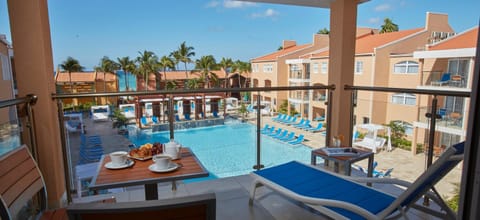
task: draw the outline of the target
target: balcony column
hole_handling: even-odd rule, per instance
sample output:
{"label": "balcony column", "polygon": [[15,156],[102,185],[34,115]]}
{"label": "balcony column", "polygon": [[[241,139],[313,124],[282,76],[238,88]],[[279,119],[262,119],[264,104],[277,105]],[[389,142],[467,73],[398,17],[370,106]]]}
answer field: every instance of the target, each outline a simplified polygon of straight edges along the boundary
{"label": "balcony column", "polygon": [[54,74],[47,0],[32,0],[28,1],[8,0],[8,7],[15,61],[15,68],[17,85],[19,96],[24,96],[27,94],[34,94],[38,96],[38,101],[34,108],[35,122],[35,126],[38,148],[38,162],[44,178],[47,187],[49,207],[60,207],[64,202],[66,197],[64,170],[62,159],[62,151],[59,124],[56,102],[51,99],[51,94],[55,92]]}
{"label": "balcony column", "polygon": [[344,85],[353,85],[354,75],[355,39],[356,35],[357,7],[357,1],[349,0],[339,0],[331,2],[330,19],[329,66],[328,75],[328,84],[335,84],[336,88],[334,91],[332,99],[332,112],[328,113],[332,119],[330,124],[331,130],[330,137],[342,134],[345,137],[343,145],[351,146],[351,139],[349,138],[351,131],[349,119],[352,111],[351,98],[351,92],[344,90]]}

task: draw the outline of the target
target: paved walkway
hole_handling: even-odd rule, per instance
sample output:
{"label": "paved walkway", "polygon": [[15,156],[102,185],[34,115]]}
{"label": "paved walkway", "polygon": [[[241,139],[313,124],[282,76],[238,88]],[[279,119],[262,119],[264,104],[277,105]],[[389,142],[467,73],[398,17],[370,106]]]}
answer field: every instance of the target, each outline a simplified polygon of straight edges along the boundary
{"label": "paved walkway", "polygon": [[[425,165],[425,154],[412,155],[411,152],[395,148],[390,152],[381,151],[375,155],[375,159],[378,163],[377,170],[385,170],[393,167],[392,177],[409,181],[413,181],[424,171]],[[117,134],[116,129],[112,129],[111,125],[111,121],[103,122],[94,122],[86,118],[85,122],[87,131],[87,135],[100,135],[104,146],[105,153],[108,153],[119,150],[128,150],[129,140],[122,135]],[[304,144],[314,149],[325,146],[325,137],[319,132],[314,133],[295,128],[272,121],[272,117],[261,117],[261,124],[262,128],[265,124],[274,125],[278,128],[286,129],[290,131],[295,131],[296,134],[304,134],[306,140]],[[436,187],[441,194],[446,197],[451,197],[455,191],[455,184],[460,182],[461,178],[462,165],[460,165],[448,174]],[[72,165],[76,165],[78,160],[78,155],[80,143],[80,135],[77,133],[69,133],[72,158]],[[256,125],[256,119],[251,113],[248,122]],[[367,160],[356,163],[363,167],[367,167]],[[318,122],[312,122],[312,126],[316,127]]]}
{"label": "paved walkway", "polygon": [[[378,163],[376,170],[384,171],[390,168],[394,168],[391,174],[392,177],[412,182],[425,170],[426,165],[426,156],[423,154],[412,155],[411,152],[401,149],[394,148],[391,152],[381,151],[375,154],[375,159]],[[304,134],[306,140],[303,144],[312,148],[315,149],[325,146],[325,137],[318,132],[314,133],[299,129],[276,122],[271,119],[275,117],[262,117],[261,122],[261,128],[266,124],[273,125],[278,128],[286,129],[290,131],[295,131],[296,135]],[[450,172],[444,179],[435,186],[439,193],[447,199],[455,194],[456,184],[461,182],[462,164],[461,162],[457,167]],[[249,122],[256,124],[256,115],[250,114]],[[365,160],[355,163],[365,168],[367,167],[367,160]],[[318,122],[312,122],[311,125],[316,128]]]}

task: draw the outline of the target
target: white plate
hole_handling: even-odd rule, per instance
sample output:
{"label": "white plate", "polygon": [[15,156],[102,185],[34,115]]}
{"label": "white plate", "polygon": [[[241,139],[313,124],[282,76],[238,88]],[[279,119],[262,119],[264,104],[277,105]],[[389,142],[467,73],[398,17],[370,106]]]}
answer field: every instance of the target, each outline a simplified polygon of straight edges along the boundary
{"label": "white plate", "polygon": [[157,164],[153,164],[148,167],[149,170],[153,172],[164,173],[164,172],[168,172],[176,170],[176,169],[180,166],[176,163],[171,162],[169,165],[169,167],[165,169],[158,169],[156,165]]}
{"label": "white plate", "polygon": [[122,165],[116,165],[111,162],[109,162],[104,165],[106,167],[104,168],[111,169],[121,169],[129,167],[134,165],[134,161],[132,160],[128,160],[127,163],[126,163]]}
{"label": "white plate", "polygon": [[134,159],[142,161],[148,160],[152,158],[152,156],[142,157],[135,157],[128,155],[128,157]]}

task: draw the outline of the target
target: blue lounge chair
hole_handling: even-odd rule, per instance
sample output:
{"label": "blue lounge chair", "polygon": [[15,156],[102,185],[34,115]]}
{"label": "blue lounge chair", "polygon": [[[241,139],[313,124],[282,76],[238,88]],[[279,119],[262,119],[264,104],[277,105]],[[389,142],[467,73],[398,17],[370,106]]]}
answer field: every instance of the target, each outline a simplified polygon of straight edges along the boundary
{"label": "blue lounge chair", "polygon": [[262,134],[266,134],[267,135],[274,132],[275,130],[275,126],[271,126],[271,127],[264,131],[261,131]]}
{"label": "blue lounge chair", "polygon": [[282,131],[283,129],[282,128],[278,128],[276,131],[269,134],[266,134],[273,137],[274,136],[279,135]]}
{"label": "blue lounge chair", "polygon": [[181,121],[179,117],[179,115],[175,115],[175,121],[179,122],[180,121]]}
{"label": "blue lounge chair", "polygon": [[294,127],[298,128],[303,129],[311,127],[310,122],[310,120],[306,119],[308,120],[305,120],[303,124],[299,125],[294,125]]}
{"label": "blue lounge chair", "polygon": [[147,117],[141,117],[140,121],[142,126],[145,127],[145,126],[149,126],[149,124],[146,118]]}
{"label": "blue lounge chair", "polygon": [[295,124],[297,119],[296,117],[290,117],[292,118],[288,121],[283,122],[283,124],[290,125],[291,124]]}
{"label": "blue lounge chair", "polygon": [[289,131],[285,130],[283,131],[279,134],[275,136],[272,137],[278,139],[283,138],[287,136],[288,132]]}
{"label": "blue lounge chair", "polygon": [[304,140],[304,135],[302,134],[298,136],[298,138],[292,141],[286,143],[293,145],[301,144]]}
{"label": "blue lounge chair", "polygon": [[393,168],[391,168],[387,169],[384,173],[383,171],[378,171],[374,170],[373,172],[373,176],[376,177],[380,178],[389,177],[391,173],[393,170]]}
{"label": "blue lounge chair", "polygon": [[288,115],[282,120],[278,121],[278,122],[282,123],[286,123],[290,121],[291,119],[292,121],[292,117]]}
{"label": "blue lounge chair", "polygon": [[[464,148],[464,142],[449,147],[432,165],[411,184],[405,181],[389,178],[363,178],[347,177],[295,161],[264,169],[251,173],[253,180],[249,203],[252,206],[257,187],[265,186],[283,195],[311,206],[320,212],[334,219],[386,219],[403,217],[407,219],[406,213],[410,207],[442,219],[456,219],[456,213],[449,208],[443,200],[441,195],[432,187],[451,171],[457,164],[463,160]],[[401,185],[406,189],[397,197],[361,184],[363,183],[388,184]],[[436,210],[415,203],[425,195],[441,208]]]}
{"label": "blue lounge chair", "polygon": [[313,132],[322,131],[323,129],[323,123],[319,123],[316,128],[305,128],[306,131]]}
{"label": "blue lounge chair", "polygon": [[276,121],[280,120],[285,117],[285,115],[280,113],[281,114],[276,115],[278,116],[271,119],[274,121]]}
{"label": "blue lounge chair", "polygon": [[325,117],[323,116],[319,116],[315,118],[314,117],[313,121],[324,121],[325,119]]}
{"label": "blue lounge chair", "polygon": [[189,113],[185,113],[184,116],[185,120],[190,121],[188,120],[193,120],[190,118],[190,114]]}
{"label": "blue lounge chair", "polygon": [[269,125],[268,124],[264,124],[266,125],[260,130],[260,132],[264,132],[268,130],[269,129]]}
{"label": "blue lounge chair", "polygon": [[443,74],[440,80],[438,81],[433,81],[432,80],[431,85],[439,86],[443,86],[444,84],[448,84],[451,78],[451,74],[449,73],[443,73]]}
{"label": "blue lounge chair", "polygon": [[305,123],[305,119],[301,118],[303,119],[299,120],[301,121],[295,124],[288,124],[293,126],[295,127],[296,126],[303,125]]}
{"label": "blue lounge chair", "polygon": [[153,117],[152,115],[152,121],[154,124],[158,124],[159,122],[158,117],[154,115]]}
{"label": "blue lounge chair", "polygon": [[292,132],[286,136],[282,138],[279,138],[279,140],[284,141],[286,142],[295,140],[295,132]]}

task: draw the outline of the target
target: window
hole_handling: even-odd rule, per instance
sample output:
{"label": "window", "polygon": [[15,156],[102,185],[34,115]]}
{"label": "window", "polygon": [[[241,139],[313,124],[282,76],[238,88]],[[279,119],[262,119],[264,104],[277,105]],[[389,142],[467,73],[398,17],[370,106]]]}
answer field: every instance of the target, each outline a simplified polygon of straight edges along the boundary
{"label": "window", "polygon": [[263,72],[268,72],[266,73],[273,72],[273,64],[264,64],[263,67]]}
{"label": "window", "polygon": [[3,76],[2,75],[3,80],[11,80],[11,71],[9,63],[9,57],[2,54],[0,54],[0,59]]}
{"label": "window", "polygon": [[356,61],[355,66],[355,74],[359,74],[363,73],[363,61]]}
{"label": "window", "polygon": [[258,87],[258,79],[254,79],[253,82],[253,87]]}
{"label": "window", "polygon": [[415,105],[416,103],[416,96],[412,94],[404,93],[399,93],[392,95],[392,103],[396,104],[409,105]]}
{"label": "window", "polygon": [[363,117],[363,124],[368,124],[370,121],[371,120],[367,117]]}
{"label": "window", "polygon": [[258,64],[252,64],[252,72],[258,72]]}
{"label": "window", "polygon": [[394,73],[404,74],[409,73],[418,73],[418,70],[419,66],[417,62],[411,61],[402,61],[404,62],[399,62],[394,65]]}
{"label": "window", "polygon": [[319,68],[318,63],[313,63],[312,73],[313,72],[314,73],[318,73],[319,72],[318,69],[319,69],[318,66]]}
{"label": "window", "polygon": [[328,63],[326,62],[322,62],[321,65],[321,72],[322,74],[326,74],[328,71]]}

